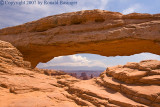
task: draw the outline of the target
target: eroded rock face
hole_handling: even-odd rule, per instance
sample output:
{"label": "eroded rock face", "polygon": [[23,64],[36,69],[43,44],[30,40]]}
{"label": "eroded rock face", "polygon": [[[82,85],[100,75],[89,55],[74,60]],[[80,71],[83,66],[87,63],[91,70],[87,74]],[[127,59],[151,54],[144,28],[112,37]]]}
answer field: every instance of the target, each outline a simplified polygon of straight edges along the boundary
{"label": "eroded rock face", "polygon": [[[73,106],[77,107],[77,104],[73,102],[73,100],[67,98],[66,95],[68,95],[64,88],[59,87],[61,86],[55,86],[59,84],[57,84],[58,78],[61,79],[65,78],[68,79],[75,80],[71,76],[65,75],[65,73],[58,71],[51,71],[35,69],[31,69],[30,63],[23,60],[22,54],[13,46],[9,43],[8,42],[0,41],[0,91],[0,107],[37,107],[35,106],[42,107],[46,106],[49,107],[53,106],[57,107],[61,107],[68,106],[66,107]],[[47,73],[45,72],[51,73],[52,76],[43,75]],[[54,78],[53,76],[52,74],[54,74]]]}
{"label": "eroded rock face", "polygon": [[[21,53],[13,46],[9,43],[0,40],[0,91],[0,107],[45,107],[43,106],[52,107],[112,107],[159,107],[160,105],[160,61],[154,60],[150,60],[142,61],[139,63],[129,63],[123,66],[121,65],[113,67],[107,68],[98,78],[94,78],[89,80],[79,80],[71,76],[63,74],[65,73],[57,71],[38,69],[32,69],[29,62],[24,61]],[[50,76],[43,74],[51,74]]]}
{"label": "eroded rock face", "polygon": [[97,82],[101,84],[103,86],[119,92],[124,94],[125,95],[129,98],[137,102],[142,103],[149,106],[154,107],[158,107],[160,106],[160,102],[157,102],[157,99],[159,99],[160,91],[160,85],[159,87],[160,81],[160,73],[159,75],[160,67],[160,61],[154,60],[144,60],[146,61],[142,61],[139,63],[127,63],[127,64],[123,66],[121,65],[107,68],[105,72],[103,72],[99,78],[98,77]]}
{"label": "eroded rock face", "polygon": [[25,68],[29,69],[31,66],[30,62],[24,61],[22,55],[15,47],[10,44],[11,43],[5,42],[0,40],[0,68],[1,72],[6,69],[5,67],[6,65],[9,66],[16,66]]}
{"label": "eroded rock face", "polygon": [[127,63],[127,64],[123,66],[119,66],[111,67],[106,70],[106,74],[126,83],[140,84],[144,84],[151,85],[151,84],[160,85],[160,81],[159,77],[160,71],[160,61],[154,60],[145,60],[147,61],[142,61],[139,63]]}
{"label": "eroded rock face", "polygon": [[[123,66],[121,65],[113,67],[107,68],[98,78],[94,78],[90,80],[83,81],[67,75],[63,72],[38,69],[32,69],[40,62],[46,62],[57,56],[74,54],[79,53],[89,53],[98,54],[106,56],[129,55],[144,52],[150,52],[160,55],[160,34],[159,30],[160,26],[160,14],[154,14],[156,15],[134,13],[126,15],[122,15],[121,13],[98,10],[93,10],[89,11],[84,11],[69,13],[47,17],[42,19],[17,26],[3,29],[0,30],[0,40],[5,40],[0,42],[0,107],[45,107],[43,106],[52,107],[83,107],[81,106],[97,107],[160,107],[160,61],[152,60],[148,60],[137,63],[129,63]],[[10,43],[14,45],[13,47]]]}
{"label": "eroded rock face", "polygon": [[117,12],[113,12],[101,10],[87,10],[83,11],[68,13],[46,17],[39,20],[23,24],[18,26],[6,28],[0,30],[0,39],[11,43],[15,46],[21,51],[24,56],[24,59],[31,62],[34,68],[39,62],[46,62],[57,56],[69,55],[79,53],[88,53],[97,54],[105,56],[127,55],[131,55],[143,52],[149,52],[154,53],[160,55],[160,41],[160,14],[153,14],[155,15],[148,14],[144,14],[134,13],[126,15]]}

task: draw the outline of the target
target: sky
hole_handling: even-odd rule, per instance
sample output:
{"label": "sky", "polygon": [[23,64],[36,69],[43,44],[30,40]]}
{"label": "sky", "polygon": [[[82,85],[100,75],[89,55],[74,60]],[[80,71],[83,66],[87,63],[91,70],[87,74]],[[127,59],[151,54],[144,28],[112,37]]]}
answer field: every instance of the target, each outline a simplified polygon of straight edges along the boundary
{"label": "sky", "polygon": [[[5,5],[2,5],[2,1],[0,0],[0,29],[3,28],[17,25],[36,20],[47,16],[59,14],[68,12],[72,12],[76,11],[85,10],[99,9],[117,12],[120,12],[124,14],[128,14],[133,12],[142,13],[146,13],[155,14],[160,13],[160,0],[63,0],[61,1],[77,2],[77,4],[75,5],[38,5],[36,1],[36,4],[24,5],[11,5],[12,2],[21,1],[21,0],[3,0],[3,1],[7,1]],[[123,57],[119,56],[113,57],[105,57],[97,55],[89,54],[79,54],[67,56],[63,56],[57,57],[50,61],[44,64],[42,63],[37,66],[40,67],[44,67],[52,65],[57,66],[55,65],[60,65],[64,66],[66,65],[77,66],[75,65],[81,66],[85,65],[86,66],[97,66],[106,67],[115,65],[120,64],[124,64],[127,62],[139,62],[140,60],[149,59],[160,59],[159,55],[155,55],[150,53],[142,53],[138,55],[136,55]],[[44,0],[35,0],[38,1],[43,2]],[[47,1],[56,1],[54,0],[45,0]],[[27,0],[22,0],[23,1],[29,1]]]}
{"label": "sky", "polygon": [[[139,62],[143,60],[160,60],[160,56],[155,54],[149,53],[139,53],[141,54],[137,54],[129,56],[123,56],[107,57],[103,56],[94,54],[79,54],[64,56],[55,57],[55,58],[51,60],[46,63],[40,63],[36,66],[39,68],[50,68],[48,67],[52,66],[52,68],[57,69],[56,65],[57,66],[62,66],[60,67],[64,66],[75,67],[73,66],[77,67],[81,67],[82,70],[84,66],[90,67],[90,70],[94,70],[96,66],[97,67],[101,67],[105,70],[108,67],[119,65],[124,65],[128,62]],[[62,69],[63,71],[63,68]]]}
{"label": "sky", "polygon": [[[84,10],[100,9],[105,10],[119,12],[126,14],[134,12],[143,13],[148,13],[153,14],[160,13],[160,0],[62,0],[65,1],[70,1],[77,2],[77,4],[75,5],[38,5],[38,3],[30,5],[12,5],[12,6],[8,3],[15,1],[22,1],[20,0],[3,0],[8,2],[4,5],[0,5],[0,24],[0,28],[4,28],[6,27],[13,26],[25,23],[31,21],[37,20],[44,17],[48,16],[62,13],[69,12]],[[45,1],[43,0],[35,0],[38,1]],[[54,0],[46,0],[49,1],[56,1]],[[24,1],[29,1],[27,0],[21,0]],[[2,0],[0,0],[0,4],[1,4],[1,2]]]}

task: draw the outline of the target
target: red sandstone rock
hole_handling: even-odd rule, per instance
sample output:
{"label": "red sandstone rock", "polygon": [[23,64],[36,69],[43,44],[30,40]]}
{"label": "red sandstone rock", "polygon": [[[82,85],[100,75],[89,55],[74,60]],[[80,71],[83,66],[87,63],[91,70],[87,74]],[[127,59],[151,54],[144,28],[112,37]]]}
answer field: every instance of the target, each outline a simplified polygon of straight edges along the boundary
{"label": "red sandstone rock", "polygon": [[[95,53],[108,56],[121,55],[128,55],[146,51],[160,54],[159,37],[159,23],[160,15],[140,14],[135,13],[127,15],[123,15],[119,13],[97,10],[85,11],[69,13],[60,15],[52,16],[22,25],[8,28],[0,30],[0,39],[11,42],[14,46],[7,42],[1,41],[0,42],[0,107],[45,107],[43,106],[52,107],[80,107],[84,106],[91,107],[160,107],[160,61],[154,60],[146,60],[139,63],[129,63],[123,66],[121,65],[107,68],[99,77],[84,81],[75,78],[58,71],[43,70],[37,69],[32,69],[29,61],[31,61],[33,67],[39,62],[47,61],[55,56],[61,55],[61,53],[66,54],[72,54],[81,51],[81,53],[85,52]],[[129,38],[131,39],[124,39]]]}
{"label": "red sandstone rock", "polygon": [[[159,81],[160,77],[159,72],[160,61],[154,60],[150,60],[142,61],[139,63],[130,63],[124,66],[120,66],[110,67],[105,71],[99,77],[88,80],[79,80],[75,78],[57,71],[51,70],[32,69],[28,66],[23,66],[30,63],[24,61],[22,56],[17,49],[10,44],[6,42],[0,41],[0,53],[6,52],[5,54],[1,54],[1,59],[0,66],[1,64],[0,75],[0,106],[3,107],[27,107],[25,106],[33,107],[37,106],[41,107],[45,106],[50,107],[50,106],[57,107],[77,107],[81,106],[102,107],[102,106],[107,107],[148,107],[159,107],[160,103],[159,97],[160,90]],[[54,76],[50,76],[44,75],[44,72],[48,72],[50,73],[54,73]],[[15,58],[20,59],[16,62],[22,62],[19,64],[13,62]],[[6,51],[8,49],[12,49],[12,54],[10,51]],[[18,52],[19,54],[14,55]],[[5,57],[8,56],[13,56],[11,57]],[[13,61],[9,60],[13,59]]]}
{"label": "red sandstone rock", "polygon": [[11,27],[5,28],[0,30],[0,40],[8,41],[18,48],[23,55],[24,55],[24,59],[31,62],[34,68],[39,62],[47,62],[54,57],[79,53],[90,53],[97,54],[105,56],[115,56],[119,55],[123,56],[137,54],[143,52],[149,52],[154,53],[160,55],[160,47],[159,43],[160,39],[160,34],[159,30],[160,26],[160,14],[146,14],[134,13],[126,15],[116,12],[112,12],[104,10],[88,10],[76,12],[66,13],[58,15],[50,16],[32,22],[26,23],[22,25]]}

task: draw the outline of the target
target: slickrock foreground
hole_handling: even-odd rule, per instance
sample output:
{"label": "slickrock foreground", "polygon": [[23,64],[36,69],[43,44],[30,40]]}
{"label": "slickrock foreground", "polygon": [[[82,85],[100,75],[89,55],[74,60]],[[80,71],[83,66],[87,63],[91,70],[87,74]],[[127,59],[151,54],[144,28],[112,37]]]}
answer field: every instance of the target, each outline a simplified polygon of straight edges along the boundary
{"label": "slickrock foreground", "polygon": [[160,55],[160,14],[143,14],[135,13],[124,15],[120,13],[98,10],[89,10],[83,11],[62,14],[48,17],[21,25],[13,27],[5,28],[0,30],[0,107],[86,107],[160,107],[160,61],[152,60],[141,61],[140,63],[128,63],[124,66],[120,65],[113,67],[107,68],[99,77],[88,80],[80,80],[70,76],[65,73],[60,71],[46,70],[34,68],[39,62],[46,62],[57,56],[68,55],[79,53],[89,53],[107,56],[126,55],[130,55],[143,52],[151,52]]}
{"label": "slickrock foreground", "polygon": [[160,14],[146,14],[134,13],[126,15],[117,12],[113,12],[102,10],[88,10],[84,11],[68,13],[46,17],[39,20],[23,24],[18,26],[6,28],[0,30],[0,40],[8,41],[14,45],[24,55],[24,59],[31,62],[33,68],[40,62],[47,62],[54,57],[58,56],[69,55],[79,53],[88,53],[97,54],[105,56],[115,56],[119,55],[122,56],[126,56],[136,54],[143,52],[147,52],[154,53],[160,55]]}
{"label": "slickrock foreground", "polygon": [[[149,60],[143,61],[139,63],[129,63],[123,66],[121,65],[113,67],[107,68],[98,78],[94,78],[90,80],[79,80],[64,73],[59,71],[53,71],[52,73],[47,70],[31,69],[31,66],[29,62],[23,60],[22,54],[13,46],[9,42],[0,41],[0,102],[0,107],[160,107],[160,61],[154,60]],[[52,76],[47,76],[49,74]]]}

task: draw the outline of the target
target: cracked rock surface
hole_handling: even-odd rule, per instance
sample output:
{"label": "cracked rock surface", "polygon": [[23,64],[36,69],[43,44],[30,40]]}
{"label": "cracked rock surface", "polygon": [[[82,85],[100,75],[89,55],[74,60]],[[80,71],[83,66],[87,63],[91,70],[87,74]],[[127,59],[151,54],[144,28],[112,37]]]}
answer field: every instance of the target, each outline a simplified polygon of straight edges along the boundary
{"label": "cracked rock surface", "polygon": [[53,58],[59,56],[69,55],[73,54],[84,53],[88,53],[97,54],[105,56],[116,56],[118,55],[123,56],[127,56],[144,52],[148,52],[160,55],[160,14],[151,14],[133,13],[125,15],[118,12],[114,12],[103,10],[86,10],[82,11],[74,12],[50,16],[40,19],[36,21],[29,22],[21,25],[0,29],[0,40],[6,41],[12,43],[23,55],[25,60],[31,62],[32,67],[34,67],[40,62],[47,62]]}
{"label": "cracked rock surface", "polygon": [[88,80],[79,80],[64,73],[60,71],[50,71],[46,70],[32,69],[30,63],[23,60],[22,54],[13,46],[9,42],[0,41],[0,102],[0,107],[160,107],[160,61],[154,60],[146,60],[139,63],[128,63],[125,65],[121,65],[107,68],[99,77]]}

